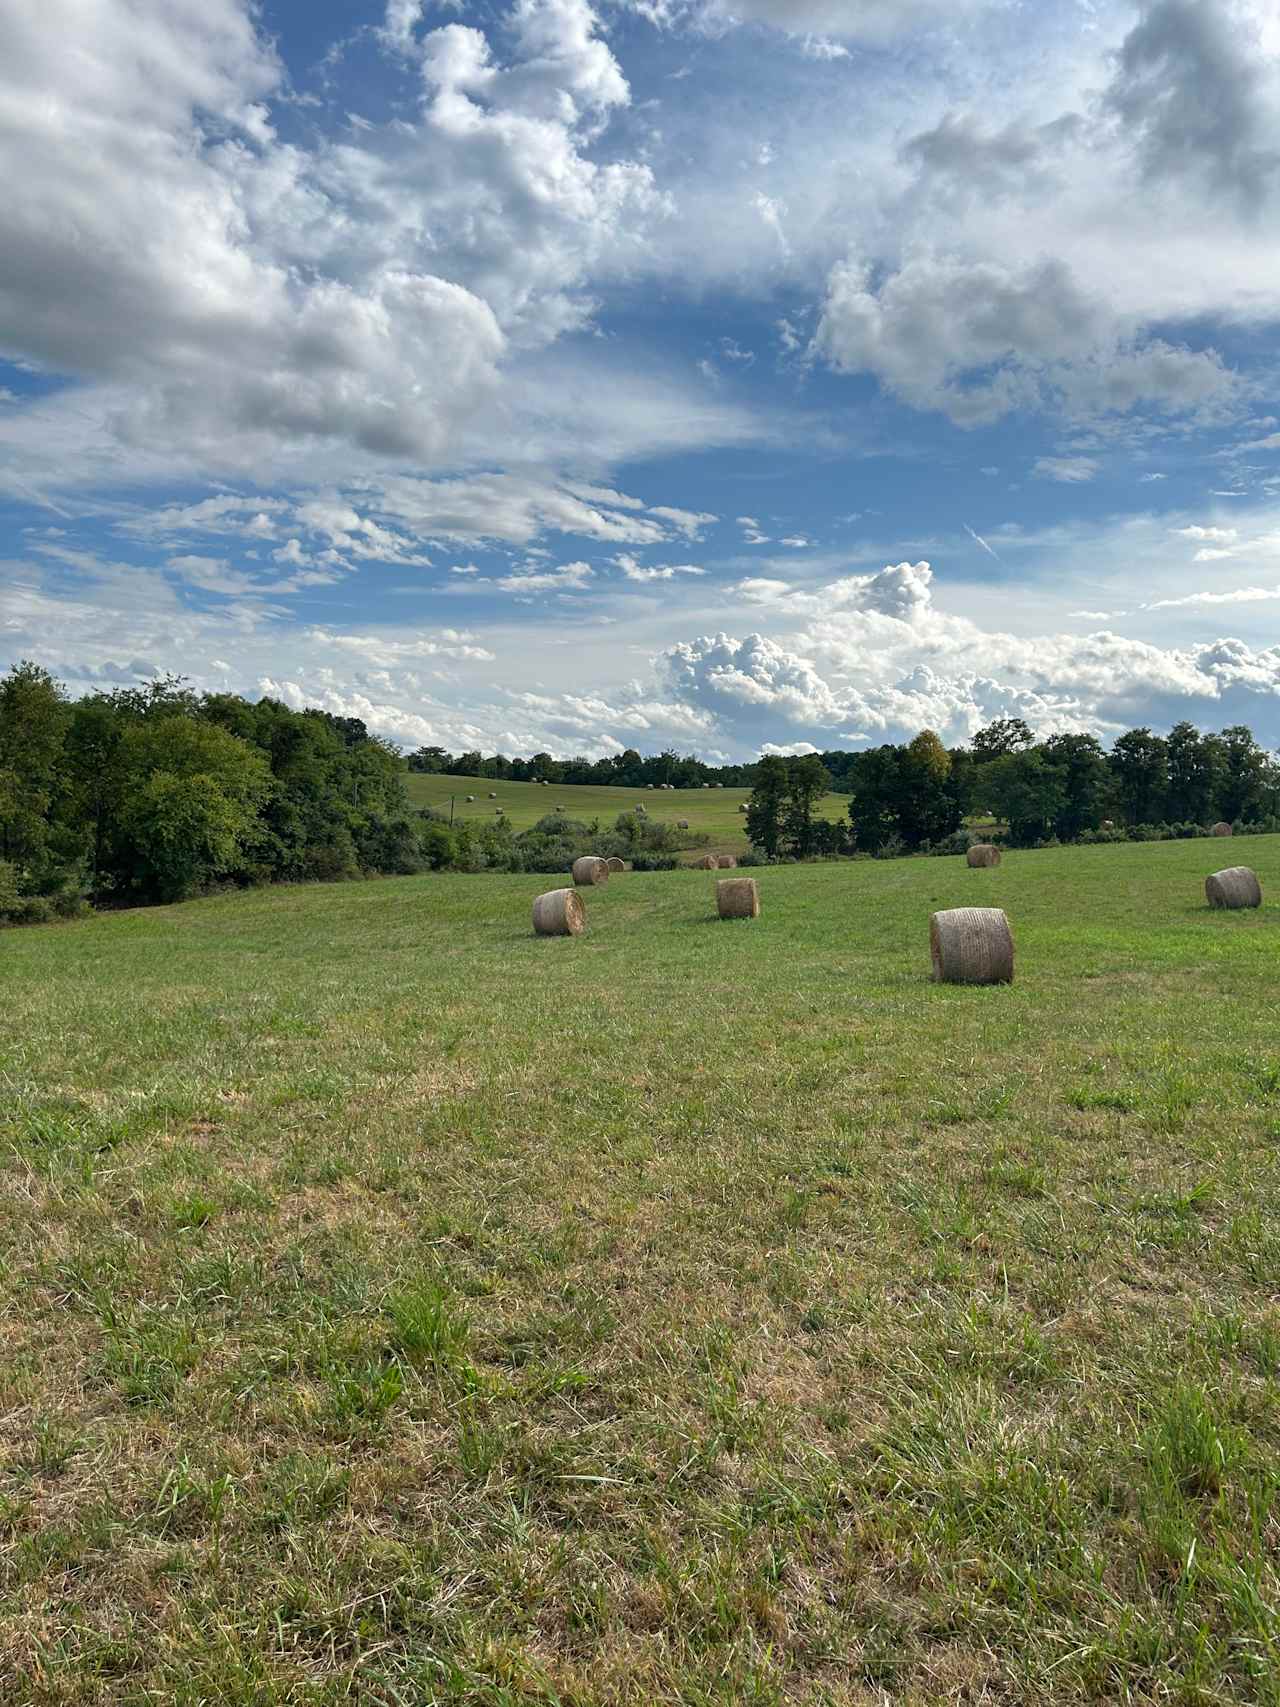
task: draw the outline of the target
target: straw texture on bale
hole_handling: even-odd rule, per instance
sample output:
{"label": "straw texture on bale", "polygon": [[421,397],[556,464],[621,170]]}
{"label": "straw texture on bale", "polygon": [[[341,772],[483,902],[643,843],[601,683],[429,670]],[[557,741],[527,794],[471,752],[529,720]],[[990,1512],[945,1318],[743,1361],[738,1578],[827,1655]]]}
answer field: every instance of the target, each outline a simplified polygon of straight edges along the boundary
{"label": "straw texture on bale", "polygon": [[1001,852],[997,847],[991,844],[976,843],[970,846],[967,852],[967,862],[970,868],[983,868],[997,866],[1001,860]]}
{"label": "straw texture on bale", "polygon": [[620,858],[615,856],[609,858],[606,862],[609,870],[611,874],[623,873],[627,871],[627,864]]}
{"label": "straw texture on bale", "polygon": [[721,869],[735,869],[737,865],[736,857],[731,855],[718,855],[717,865]]}
{"label": "straw texture on bale", "polygon": [[719,881],[716,886],[716,896],[718,915],[722,918],[757,918],[761,912],[757,882],[753,879],[733,878]]}
{"label": "straw texture on bale", "polygon": [[720,863],[718,857],[711,854],[702,857],[697,863],[697,868],[704,870],[714,870],[719,868]]}
{"label": "straw texture on bale", "polygon": [[933,913],[930,920],[930,944],[934,979],[942,982],[964,984],[1012,983],[1014,975],[1014,944],[1007,917],[1002,910],[989,908],[958,908]]}
{"label": "straw texture on bale", "polygon": [[1233,833],[1232,825],[1225,821],[1219,821],[1212,826],[1211,833],[1215,836],[1231,836]]}
{"label": "straw texture on bale", "polygon": [[583,856],[574,861],[572,867],[572,876],[576,885],[598,885],[607,882],[610,870],[609,864],[605,859],[595,856]]}
{"label": "straw texture on bale", "polygon": [[1243,867],[1233,867],[1223,869],[1207,877],[1205,883],[1206,898],[1210,907],[1235,909],[1259,907],[1263,900],[1259,881],[1253,869]]}
{"label": "straw texture on bale", "polygon": [[533,922],[535,934],[544,936],[577,935],[585,930],[586,914],[583,902],[574,889],[563,888],[540,895],[533,903]]}

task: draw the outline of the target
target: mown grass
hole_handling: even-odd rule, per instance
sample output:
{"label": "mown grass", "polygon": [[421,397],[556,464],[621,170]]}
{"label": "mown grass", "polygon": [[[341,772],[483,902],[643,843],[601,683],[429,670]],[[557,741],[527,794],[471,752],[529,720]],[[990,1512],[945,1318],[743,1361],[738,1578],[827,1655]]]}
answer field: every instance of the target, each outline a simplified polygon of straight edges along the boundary
{"label": "mown grass", "polygon": [[[750,799],[750,788],[664,791],[656,790],[524,783],[410,772],[404,780],[413,805],[453,811],[456,818],[493,819],[499,806],[517,831],[525,829],[558,806],[563,806],[567,817],[583,823],[598,819],[604,827],[611,827],[619,814],[642,804],[653,820],[674,823],[686,818],[693,832],[712,837],[712,850],[739,853],[746,849],[745,819],[737,805]],[[830,794],[819,803],[817,814],[836,821],[848,818],[849,796]],[[468,794],[478,797],[468,804]]]}
{"label": "mown grass", "polygon": [[[37,1703],[471,1703],[1280,1702],[1277,1631],[1280,1453],[1280,912],[1210,914],[1200,884],[1220,848],[1172,843],[1011,855],[993,872],[942,859],[764,870],[758,922],[715,922],[710,876],[684,872],[620,878],[588,897],[589,936],[535,941],[527,917],[538,878],[452,877],[269,891],[2,936],[0,1307],[0,1699]],[[1018,983],[998,990],[928,983],[927,912],[973,901],[1006,906],[1018,937]],[[1280,882],[1280,839],[1257,838],[1232,850]]]}

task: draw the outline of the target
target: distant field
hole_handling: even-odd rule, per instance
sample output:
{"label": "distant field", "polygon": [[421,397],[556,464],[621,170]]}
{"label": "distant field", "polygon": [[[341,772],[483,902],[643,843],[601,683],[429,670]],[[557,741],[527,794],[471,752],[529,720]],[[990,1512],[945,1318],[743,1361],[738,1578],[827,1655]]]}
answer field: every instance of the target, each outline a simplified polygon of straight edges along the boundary
{"label": "distant field", "polygon": [[[453,876],[258,892],[0,935],[0,1701],[82,1707],[337,1707],[337,1703],[666,1707],[1280,1703],[1280,837],[1013,853],[989,872],[949,859],[762,869],[759,921],[718,923],[705,874],[627,875],[588,895],[588,936],[535,941],[528,923],[537,877]],[[1017,983],[997,990],[936,987],[927,980],[929,910],[968,902],[1006,907],[1018,941]],[[1270,902],[1258,913],[1210,914],[1202,877],[1228,857],[1256,867]]]}
{"label": "distant field", "polygon": [[[406,786],[415,805],[447,810],[452,797],[456,816],[492,817],[500,806],[517,830],[527,828],[559,804],[570,818],[588,822],[595,818],[608,825],[620,814],[642,803],[654,820],[688,819],[692,831],[712,836],[714,846],[733,853],[747,847],[743,817],[736,808],[750,797],[750,788],[664,791],[655,790],[517,783],[409,772]],[[848,796],[827,795],[819,806],[819,814],[834,820],[848,815]],[[469,793],[477,796],[475,803],[467,803]]]}

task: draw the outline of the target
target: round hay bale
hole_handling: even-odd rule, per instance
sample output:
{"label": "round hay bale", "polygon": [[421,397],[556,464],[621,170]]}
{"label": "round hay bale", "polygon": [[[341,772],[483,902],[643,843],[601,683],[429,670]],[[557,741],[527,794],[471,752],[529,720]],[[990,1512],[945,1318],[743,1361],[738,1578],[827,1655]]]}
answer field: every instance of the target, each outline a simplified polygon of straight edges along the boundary
{"label": "round hay bale", "polygon": [[970,868],[982,868],[993,867],[999,864],[1002,856],[999,848],[991,844],[975,843],[967,851],[967,863]]}
{"label": "round hay bale", "polygon": [[583,856],[573,861],[572,874],[575,885],[588,886],[604,884],[608,879],[610,868],[607,860],[594,856]]}
{"label": "round hay bale", "polygon": [[705,782],[701,785],[703,789],[708,789],[712,786],[708,783]]}
{"label": "round hay bale", "polygon": [[703,870],[714,870],[719,869],[719,861],[718,857],[712,854],[707,854],[696,862],[696,868]]}
{"label": "round hay bale", "polygon": [[1259,881],[1253,869],[1240,866],[1223,869],[1210,875],[1205,882],[1205,892],[1209,907],[1234,909],[1259,907],[1263,900]]}
{"label": "round hay bale", "polygon": [[991,908],[957,908],[933,913],[930,920],[930,943],[934,980],[950,983],[975,984],[1012,983],[1014,974],[1014,944],[1007,917],[1002,910]]}
{"label": "round hay bale", "polygon": [[535,934],[542,936],[581,935],[586,926],[586,912],[584,904],[573,888],[562,888],[541,895],[533,902],[533,923]]}
{"label": "round hay bale", "polygon": [[475,802],[477,797],[470,794],[466,796],[466,800],[469,804]]}
{"label": "round hay bale", "polygon": [[736,857],[731,855],[718,855],[717,865],[719,869],[736,869],[737,865]]}
{"label": "round hay bale", "polygon": [[722,918],[757,918],[760,913],[760,903],[757,882],[753,879],[734,878],[719,881],[716,886],[716,896],[718,915]]}
{"label": "round hay bale", "polygon": [[625,873],[628,869],[626,863],[620,858],[615,856],[607,859],[606,863],[611,874]]}
{"label": "round hay bale", "polygon": [[690,822],[686,819],[677,820],[677,828],[683,830],[688,830],[690,827]]}
{"label": "round hay bale", "polygon": [[655,788],[655,784],[650,783],[646,785],[647,790],[652,790]]}
{"label": "round hay bale", "polygon": [[740,803],[737,809],[739,814],[746,814],[748,811],[748,807],[747,803]]}
{"label": "round hay bale", "polygon": [[489,799],[493,800],[497,799],[497,795],[496,791],[489,791],[488,796]]}
{"label": "round hay bale", "polygon": [[1232,825],[1225,821],[1220,821],[1212,825],[1211,834],[1215,836],[1231,836],[1233,833]]}

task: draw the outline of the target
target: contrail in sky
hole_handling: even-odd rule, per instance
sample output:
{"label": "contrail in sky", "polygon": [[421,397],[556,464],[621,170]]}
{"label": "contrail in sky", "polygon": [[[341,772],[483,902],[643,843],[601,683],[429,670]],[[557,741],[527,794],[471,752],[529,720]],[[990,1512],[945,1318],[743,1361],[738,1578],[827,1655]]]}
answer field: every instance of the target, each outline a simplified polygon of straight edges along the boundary
{"label": "contrail in sky", "polygon": [[982,536],[966,523],[964,525],[966,531],[977,544],[997,561],[1002,561],[997,553]]}

